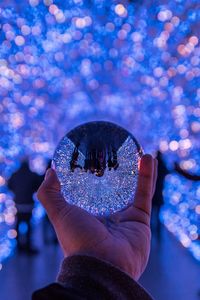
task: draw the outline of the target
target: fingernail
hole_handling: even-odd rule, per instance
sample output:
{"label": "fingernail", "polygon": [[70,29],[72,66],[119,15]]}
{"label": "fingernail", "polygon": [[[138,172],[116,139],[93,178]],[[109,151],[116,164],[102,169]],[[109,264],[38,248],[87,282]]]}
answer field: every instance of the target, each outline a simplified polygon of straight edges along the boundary
{"label": "fingernail", "polygon": [[141,162],[141,157],[138,162],[138,170],[140,170]]}
{"label": "fingernail", "polygon": [[51,173],[51,168],[49,168],[46,172],[44,181],[45,180],[47,180]]}
{"label": "fingernail", "polygon": [[52,159],[51,166],[51,167],[54,171],[55,169],[55,163]]}

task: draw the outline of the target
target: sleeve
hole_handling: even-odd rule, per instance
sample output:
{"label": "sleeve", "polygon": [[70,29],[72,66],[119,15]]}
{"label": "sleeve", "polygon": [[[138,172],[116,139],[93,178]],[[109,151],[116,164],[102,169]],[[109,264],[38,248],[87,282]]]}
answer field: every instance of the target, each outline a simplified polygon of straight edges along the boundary
{"label": "sleeve", "polygon": [[136,282],[127,274],[107,262],[103,261],[91,256],[76,255],[64,259],[58,278],[58,282],[50,285],[38,291],[34,292],[32,300],[61,299],[80,299],[111,300],[152,300],[152,297]]}

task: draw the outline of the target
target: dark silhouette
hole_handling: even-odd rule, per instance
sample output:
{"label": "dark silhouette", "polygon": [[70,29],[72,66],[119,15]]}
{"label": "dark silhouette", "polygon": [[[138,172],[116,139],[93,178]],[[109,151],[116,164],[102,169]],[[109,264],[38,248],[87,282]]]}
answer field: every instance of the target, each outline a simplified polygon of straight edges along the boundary
{"label": "dark silhouette", "polygon": [[74,172],[75,169],[78,168],[82,169],[82,166],[78,165],[77,163],[79,155],[79,151],[78,149],[80,144],[77,144],[74,149],[70,163],[70,167],[72,172]]}
{"label": "dark silhouette", "polygon": [[[58,244],[58,240],[54,229],[46,213],[45,214],[45,215],[42,222],[43,238],[44,244],[49,245],[49,244],[53,244],[57,245]],[[52,166],[52,162],[50,159],[47,164],[46,172]],[[44,174],[43,179],[44,181],[45,176]]]}
{"label": "dark silhouette", "polygon": [[87,151],[86,153],[86,157],[84,163],[84,171],[86,172],[89,170],[90,173],[94,174],[99,177],[103,176],[106,168],[106,152],[103,150],[99,151],[96,149],[92,149],[91,151]]}
{"label": "dark silhouette", "polygon": [[153,219],[155,226],[155,230],[157,234],[158,240],[161,236],[161,224],[159,216],[160,214],[160,210],[164,202],[163,195],[164,181],[166,176],[169,172],[164,162],[162,153],[159,150],[156,157],[158,162],[158,173],[157,178],[155,192],[152,201],[152,205]]}
{"label": "dark silhouette", "polygon": [[86,153],[86,157],[84,163],[84,167],[83,167],[85,172],[87,172],[89,170],[90,166],[90,160],[88,150]]}
{"label": "dark silhouette", "polygon": [[107,163],[108,169],[110,172],[113,168],[116,171],[119,166],[117,154],[117,151],[114,149],[113,148],[111,153],[111,151],[108,151],[108,158]]}
{"label": "dark silhouette", "polygon": [[96,171],[96,176],[101,177],[103,176],[106,168],[106,151],[104,150],[100,150],[102,151],[98,151],[97,155],[97,159],[98,163]]}
{"label": "dark silhouette", "polygon": [[107,163],[109,171],[111,171],[111,170],[113,166],[112,158],[112,154],[111,151],[108,151],[108,159]]}
{"label": "dark silhouette", "polygon": [[200,175],[194,175],[189,173],[181,168],[178,163],[175,163],[174,166],[175,166],[175,170],[181,175],[185,177],[187,179],[194,181],[200,181]]}
{"label": "dark silhouette", "polygon": [[[84,164],[84,170],[86,173],[89,169],[90,173],[94,174],[98,177],[102,177],[104,174],[107,167],[108,167],[108,170],[111,171],[111,169],[117,170],[117,169],[119,166],[117,155],[117,151],[113,149],[112,148],[112,153],[110,150],[108,151],[105,149],[97,150],[99,149],[92,149],[89,153],[89,151],[86,152],[86,156]],[[107,163],[106,161],[107,158]]]}
{"label": "dark silhouette", "polygon": [[[176,161],[174,165],[176,171],[181,175],[187,179],[189,180],[196,181],[200,181],[200,175],[197,175],[189,173],[180,167],[180,166]],[[198,297],[200,297],[200,289],[197,293]],[[200,235],[198,235],[198,240],[200,240]]]}
{"label": "dark silhouette", "polygon": [[[24,160],[21,165],[21,166],[10,178],[8,182],[8,187],[14,194],[14,200],[16,205],[17,211],[17,218],[16,227],[17,233],[18,249],[25,251],[28,253],[33,254],[37,253],[37,250],[32,247],[31,242],[32,230],[30,221],[32,216],[32,210],[34,206],[33,194],[37,191],[42,181],[43,177],[36,174],[29,169],[29,165],[27,160]],[[23,243],[19,228],[21,222],[25,222],[27,225],[27,229],[25,242]]]}
{"label": "dark silhouette", "polygon": [[[155,227],[152,229],[156,229],[155,230],[159,239],[161,236],[161,224],[159,216],[161,207],[164,203],[163,195],[164,181],[166,175],[170,173],[170,172],[167,168],[164,162],[162,153],[159,150],[156,157],[158,161],[158,173],[155,191],[152,201],[152,222]],[[188,172],[181,168],[179,164],[175,162],[174,165],[174,170],[184,177],[189,180],[196,181],[200,181],[200,175],[194,175]]]}
{"label": "dark silhouette", "polygon": [[113,169],[116,170],[117,170],[117,169],[119,166],[117,155],[117,151],[114,149],[112,150],[113,156]]}

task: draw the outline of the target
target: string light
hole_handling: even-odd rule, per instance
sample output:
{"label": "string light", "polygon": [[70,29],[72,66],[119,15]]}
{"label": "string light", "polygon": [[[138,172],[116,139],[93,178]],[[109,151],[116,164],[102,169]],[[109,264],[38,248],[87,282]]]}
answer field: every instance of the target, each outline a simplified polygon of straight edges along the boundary
{"label": "string light", "polygon": [[[12,199],[6,186],[6,180],[19,166],[19,158],[25,154],[30,157],[32,168],[40,173],[44,172],[46,159],[51,156],[60,138],[70,129],[77,124],[96,119],[106,119],[120,124],[134,133],[147,153],[159,148],[165,155],[168,167],[172,169],[174,161],[178,161],[190,172],[195,174],[200,173],[200,167],[198,163],[198,154],[200,127],[199,117],[200,113],[199,107],[200,95],[199,82],[200,72],[199,63],[200,59],[199,26],[198,1],[171,1],[157,5],[142,4],[131,1],[112,2],[96,0],[92,1],[72,0],[66,1],[41,0],[17,1],[8,0],[1,3],[0,14],[1,19],[0,44],[0,124],[1,139],[0,152],[0,227],[3,231],[0,241],[0,262],[11,254],[15,243],[13,227],[16,213],[14,209],[8,211],[5,204]],[[163,212],[163,221],[169,230],[175,234],[184,246],[189,248],[197,259],[200,259],[199,229],[195,232],[189,230],[188,224],[199,227],[199,204],[200,192],[196,183],[189,182],[175,175],[166,177],[165,204]],[[34,213],[39,218],[43,215],[38,205]],[[177,196],[179,191],[183,192],[181,197]],[[188,207],[180,205],[188,203]],[[168,194],[174,197],[169,198]]]}

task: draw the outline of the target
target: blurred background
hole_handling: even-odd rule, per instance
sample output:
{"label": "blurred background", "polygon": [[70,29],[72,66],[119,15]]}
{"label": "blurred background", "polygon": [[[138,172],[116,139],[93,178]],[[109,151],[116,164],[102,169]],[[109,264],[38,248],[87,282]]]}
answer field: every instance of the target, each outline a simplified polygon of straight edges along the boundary
{"label": "blurred background", "polygon": [[[54,281],[62,256],[53,230],[35,194],[60,139],[75,126],[88,121],[97,120],[105,120],[114,122],[129,130],[141,144],[145,152],[158,155],[159,165],[159,180],[153,203],[152,226],[153,233],[151,257],[147,269],[141,279],[141,283],[159,300],[172,299],[195,300],[200,298],[199,266],[200,256],[200,162],[199,157],[200,139],[200,4],[198,0],[138,1],[70,0],[66,2],[57,0],[35,0],[11,1],[1,0],[0,5],[0,296],[2,300],[12,299],[14,300],[29,299],[32,291]],[[27,183],[26,199],[22,199],[25,193],[19,182]]]}

